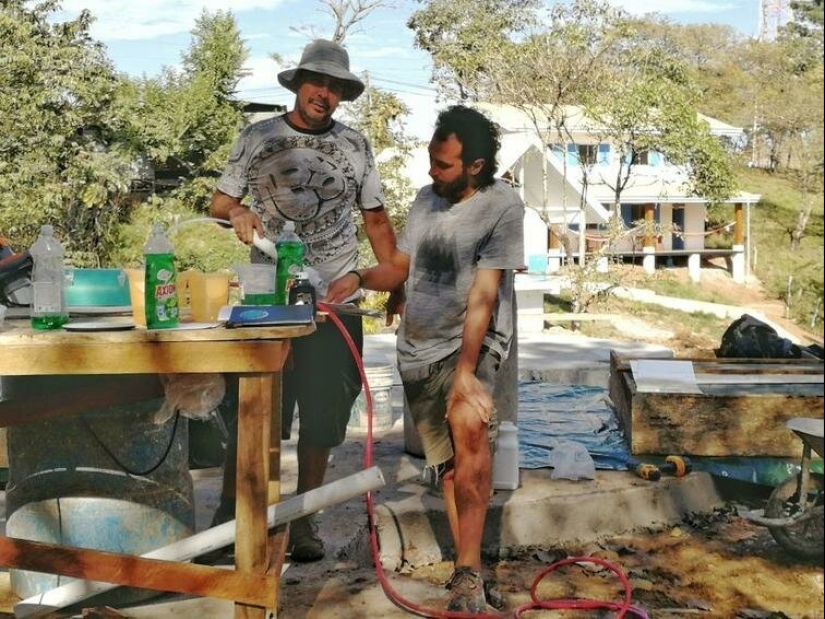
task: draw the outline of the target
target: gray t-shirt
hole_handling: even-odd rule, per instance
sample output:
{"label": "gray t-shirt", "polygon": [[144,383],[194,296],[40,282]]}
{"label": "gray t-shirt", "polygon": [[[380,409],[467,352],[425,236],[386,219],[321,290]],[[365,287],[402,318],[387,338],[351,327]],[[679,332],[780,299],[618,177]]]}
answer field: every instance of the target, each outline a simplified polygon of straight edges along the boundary
{"label": "gray t-shirt", "polygon": [[[336,121],[330,128],[317,132],[298,129],[289,124],[284,115],[249,125],[244,129],[235,145],[227,166],[217,184],[217,190],[239,199],[249,193],[253,199],[250,209],[261,217],[267,239],[277,240],[286,220],[294,220],[297,233],[305,244],[305,265],[314,268],[323,280],[328,282],[356,267],[358,245],[352,211],[355,206],[368,210],[383,207],[385,202],[373,155],[367,140],[362,134]],[[267,262],[271,260],[256,248],[252,248],[251,262]]]}
{"label": "gray t-shirt", "polygon": [[523,228],[524,206],[522,200],[510,186],[497,179],[494,184],[478,192],[466,200],[454,205],[434,194],[430,185],[420,190],[409,211],[406,227],[399,241],[399,248],[410,257],[410,271],[406,286],[407,300],[397,339],[399,365],[402,371],[434,363],[450,355],[461,347],[469,291],[478,268],[504,269],[497,302],[484,344],[506,359],[513,334],[513,270],[523,268]]}

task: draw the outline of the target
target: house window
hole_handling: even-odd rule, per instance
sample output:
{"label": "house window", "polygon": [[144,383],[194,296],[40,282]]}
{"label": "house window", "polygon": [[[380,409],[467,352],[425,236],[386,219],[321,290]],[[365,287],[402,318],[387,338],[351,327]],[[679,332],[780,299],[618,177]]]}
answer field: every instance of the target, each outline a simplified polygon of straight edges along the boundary
{"label": "house window", "polygon": [[610,161],[610,145],[606,143],[594,144],[586,144],[568,143],[565,148],[558,144],[550,144],[551,151],[558,159],[562,160],[566,154],[567,165],[572,166],[602,164],[608,164]]}
{"label": "house window", "polygon": [[[633,151],[632,156],[633,156],[632,163],[635,165],[645,165],[655,167],[662,165],[664,159],[661,153],[654,150],[644,149],[646,150]],[[625,162],[629,163],[629,157],[625,156]]]}

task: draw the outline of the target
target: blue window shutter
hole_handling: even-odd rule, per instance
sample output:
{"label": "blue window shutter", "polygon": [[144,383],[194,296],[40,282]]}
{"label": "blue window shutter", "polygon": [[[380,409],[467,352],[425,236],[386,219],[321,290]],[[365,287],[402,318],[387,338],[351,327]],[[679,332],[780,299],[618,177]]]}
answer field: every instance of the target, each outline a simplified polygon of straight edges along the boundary
{"label": "blue window shutter", "polygon": [[650,150],[648,153],[648,165],[653,166],[658,166],[662,164],[662,157],[660,153],[654,150]]}
{"label": "blue window shutter", "polygon": [[578,150],[578,146],[574,143],[567,143],[567,153],[568,165],[573,166],[577,166],[581,163],[579,161]]}
{"label": "blue window shutter", "polygon": [[610,145],[606,143],[600,143],[598,146],[597,164],[604,164],[610,164]]}
{"label": "blue window shutter", "polygon": [[620,205],[621,211],[621,216],[624,224],[627,229],[631,229],[633,226],[633,219],[632,206],[625,204]]}
{"label": "blue window shutter", "polygon": [[559,159],[559,161],[564,161],[564,151],[563,147],[559,144],[551,144],[550,147],[551,153]]}

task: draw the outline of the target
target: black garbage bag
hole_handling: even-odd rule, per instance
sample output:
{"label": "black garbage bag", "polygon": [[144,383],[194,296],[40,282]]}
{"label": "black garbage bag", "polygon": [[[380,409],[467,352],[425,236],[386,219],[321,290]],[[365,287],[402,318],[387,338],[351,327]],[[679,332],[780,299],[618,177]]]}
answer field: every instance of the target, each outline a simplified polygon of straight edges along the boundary
{"label": "black garbage bag", "polygon": [[715,352],[718,358],[752,358],[797,359],[802,357],[802,349],[788,339],[780,336],[774,328],[762,321],[748,314],[744,314],[728,327],[722,337],[720,346]]}

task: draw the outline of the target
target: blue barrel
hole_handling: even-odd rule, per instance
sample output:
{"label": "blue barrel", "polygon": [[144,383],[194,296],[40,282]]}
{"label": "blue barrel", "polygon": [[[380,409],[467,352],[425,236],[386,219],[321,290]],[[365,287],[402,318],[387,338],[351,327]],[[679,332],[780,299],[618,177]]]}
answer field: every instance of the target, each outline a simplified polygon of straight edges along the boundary
{"label": "blue barrel", "polygon": [[[164,424],[155,424],[153,417],[163,399],[153,398],[144,401],[53,418],[8,428],[8,481],[6,489],[7,522],[6,534],[11,537],[128,554],[139,555],[190,536],[194,529],[194,492],[188,465],[188,419],[176,416]],[[0,389],[4,399],[41,393],[48,394],[64,389],[117,390],[121,375],[92,376],[3,377]],[[12,592],[24,599],[66,583],[67,577],[14,569],[10,571]],[[128,604],[154,596],[155,592],[130,588],[119,588],[96,597],[96,604]]]}

